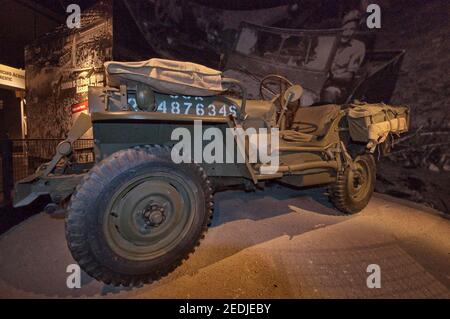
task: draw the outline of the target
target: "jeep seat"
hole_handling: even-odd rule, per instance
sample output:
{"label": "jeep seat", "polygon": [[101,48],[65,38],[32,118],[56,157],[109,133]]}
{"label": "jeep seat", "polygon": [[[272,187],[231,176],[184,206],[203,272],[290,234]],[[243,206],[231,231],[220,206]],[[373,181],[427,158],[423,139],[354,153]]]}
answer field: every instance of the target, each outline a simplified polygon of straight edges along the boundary
{"label": "jeep seat", "polygon": [[298,108],[294,117],[293,123],[291,127],[291,130],[295,131],[309,135],[312,135],[312,138],[319,138],[325,136],[329,130],[330,126],[333,121],[339,114],[340,106],[333,104],[328,105],[314,106],[306,107],[302,107]]}
{"label": "jeep seat", "polygon": [[[251,127],[258,129],[259,128],[266,128],[270,129],[275,124],[276,118],[276,108],[273,102],[269,101],[259,100],[246,100],[245,113],[246,111],[246,117],[244,121],[243,126],[245,129]],[[237,105],[241,105],[242,100],[234,98],[227,98]]]}
{"label": "jeep seat", "polygon": [[275,106],[271,101],[253,100],[247,100],[245,110],[247,115],[244,121],[243,125],[244,129],[251,127],[257,129],[261,128],[265,128],[269,129],[274,126],[276,119],[276,110]]}

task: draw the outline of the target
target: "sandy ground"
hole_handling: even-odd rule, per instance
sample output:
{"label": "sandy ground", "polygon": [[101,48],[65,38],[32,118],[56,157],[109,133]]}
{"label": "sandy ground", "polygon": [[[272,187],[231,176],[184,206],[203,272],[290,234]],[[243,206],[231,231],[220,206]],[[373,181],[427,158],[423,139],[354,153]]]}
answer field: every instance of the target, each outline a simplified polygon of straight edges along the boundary
{"label": "sandy ground", "polygon": [[[65,244],[63,220],[52,218],[44,214],[35,215],[0,237],[0,298],[65,298],[69,297],[94,298],[351,298],[379,297],[384,298],[450,298],[450,220],[426,208],[377,194],[364,211],[354,216],[344,216],[331,207],[321,189],[300,192],[276,186],[264,190],[253,193],[233,191],[216,194],[214,222],[202,244],[181,267],[157,282],[137,288],[130,289],[111,287],[98,282],[82,273],[82,289],[68,289],[66,267],[74,262]],[[367,288],[367,267],[371,264],[378,264],[381,270],[381,289]]]}

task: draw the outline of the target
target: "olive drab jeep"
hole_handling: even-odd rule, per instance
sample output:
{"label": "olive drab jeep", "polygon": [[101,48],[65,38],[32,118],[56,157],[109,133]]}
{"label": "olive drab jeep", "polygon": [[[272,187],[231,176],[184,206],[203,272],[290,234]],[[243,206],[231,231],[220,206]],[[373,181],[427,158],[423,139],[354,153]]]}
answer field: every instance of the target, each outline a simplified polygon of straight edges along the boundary
{"label": "olive drab jeep", "polygon": [[[169,273],[193,252],[205,234],[212,218],[214,193],[224,188],[244,186],[250,189],[270,181],[297,187],[328,185],[330,201],[344,214],[356,214],[367,205],[374,190],[376,167],[375,154],[386,152],[397,136],[409,129],[408,107],[356,102],[344,105],[323,105],[300,107],[302,87],[279,75],[269,75],[260,86],[267,99],[247,100],[245,87],[237,80],[223,77],[222,72],[191,63],[156,59],[147,61],[127,63],[109,62],[105,65],[108,83],[107,87],[90,87],[89,92],[89,114],[82,114],[68,134],[67,139],[58,146],[54,158],[15,186],[14,203],[16,207],[28,205],[41,195],[49,195],[53,203],[66,210],[66,239],[73,257],[89,275],[107,284],[133,286],[156,280]],[[279,158],[274,170],[268,170],[268,164],[259,160],[250,161],[250,139],[232,135],[232,149],[237,153],[230,157],[235,161],[174,161],[173,156],[178,142],[173,135],[177,129],[195,134],[199,122],[201,132],[211,129],[223,131],[223,140],[214,141],[225,146],[228,129],[253,130],[259,139],[259,132],[278,132],[277,139],[268,142]],[[78,167],[70,161],[73,145],[92,126],[94,139],[95,163]],[[229,155],[230,145],[226,145],[222,157]],[[209,141],[201,140],[203,147]]]}

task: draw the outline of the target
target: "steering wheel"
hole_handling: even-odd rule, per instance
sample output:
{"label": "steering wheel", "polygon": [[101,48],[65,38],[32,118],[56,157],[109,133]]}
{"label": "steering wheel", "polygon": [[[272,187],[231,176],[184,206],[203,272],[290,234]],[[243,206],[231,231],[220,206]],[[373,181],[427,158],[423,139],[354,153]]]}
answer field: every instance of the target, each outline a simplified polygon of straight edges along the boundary
{"label": "steering wheel", "polygon": [[[261,80],[259,89],[260,95],[263,100],[273,100],[278,94],[280,99],[283,99],[285,90],[294,84],[288,79],[286,77],[274,74],[270,74],[265,77]],[[285,101],[279,101],[282,103]]]}
{"label": "steering wheel", "polygon": [[[285,102],[285,93],[288,88],[293,86],[293,83],[288,79],[286,77],[274,74],[270,74],[265,77],[261,80],[260,87],[260,95],[263,100],[279,100],[275,104],[278,109],[278,115],[280,115],[282,106]],[[285,117],[280,126],[280,129],[283,130],[291,126],[293,121],[294,116],[296,111],[300,105],[300,98],[298,102],[289,104]]]}

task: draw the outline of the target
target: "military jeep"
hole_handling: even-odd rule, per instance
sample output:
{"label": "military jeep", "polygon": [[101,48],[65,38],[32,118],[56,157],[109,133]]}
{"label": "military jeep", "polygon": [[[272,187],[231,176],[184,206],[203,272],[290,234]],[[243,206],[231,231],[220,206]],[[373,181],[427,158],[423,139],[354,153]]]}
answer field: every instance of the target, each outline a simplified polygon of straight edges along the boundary
{"label": "military jeep", "polygon": [[[205,234],[213,216],[213,194],[223,189],[242,186],[251,190],[271,182],[297,187],[328,185],[330,201],[344,214],[353,214],[362,210],[368,203],[374,190],[376,167],[375,156],[387,152],[397,136],[408,130],[409,116],[408,107],[356,102],[344,105],[299,106],[303,88],[278,75],[271,75],[272,84],[279,83],[278,92],[262,83],[261,91],[268,90],[274,95],[270,100],[250,100],[246,98],[246,91],[239,81],[223,77],[221,72],[192,63],[156,59],[130,63],[106,62],[108,87],[91,87],[89,91],[89,113],[80,116],[68,134],[67,139],[58,146],[54,158],[42,166],[32,175],[16,184],[14,196],[15,207],[28,205],[41,195],[49,195],[53,201],[47,210],[54,211],[56,207],[66,210],[66,238],[73,257],[89,275],[107,284],[129,286],[134,286],[153,281],[169,273],[193,252]],[[235,145],[233,159],[240,155],[243,161],[227,161],[207,162],[191,161],[175,163],[172,154],[178,140],[173,140],[173,133],[178,127],[194,133],[200,121],[202,133],[209,128],[217,128],[224,132],[224,145],[227,129],[253,129],[258,133],[260,129],[279,132],[277,141],[271,141],[279,160],[275,171],[267,170],[267,163],[249,161],[249,139],[232,136],[232,141]],[[95,163],[79,165],[70,161],[74,142],[92,127],[94,140]],[[295,110],[293,118],[285,117],[288,109]],[[223,156],[231,155],[227,144]]]}

